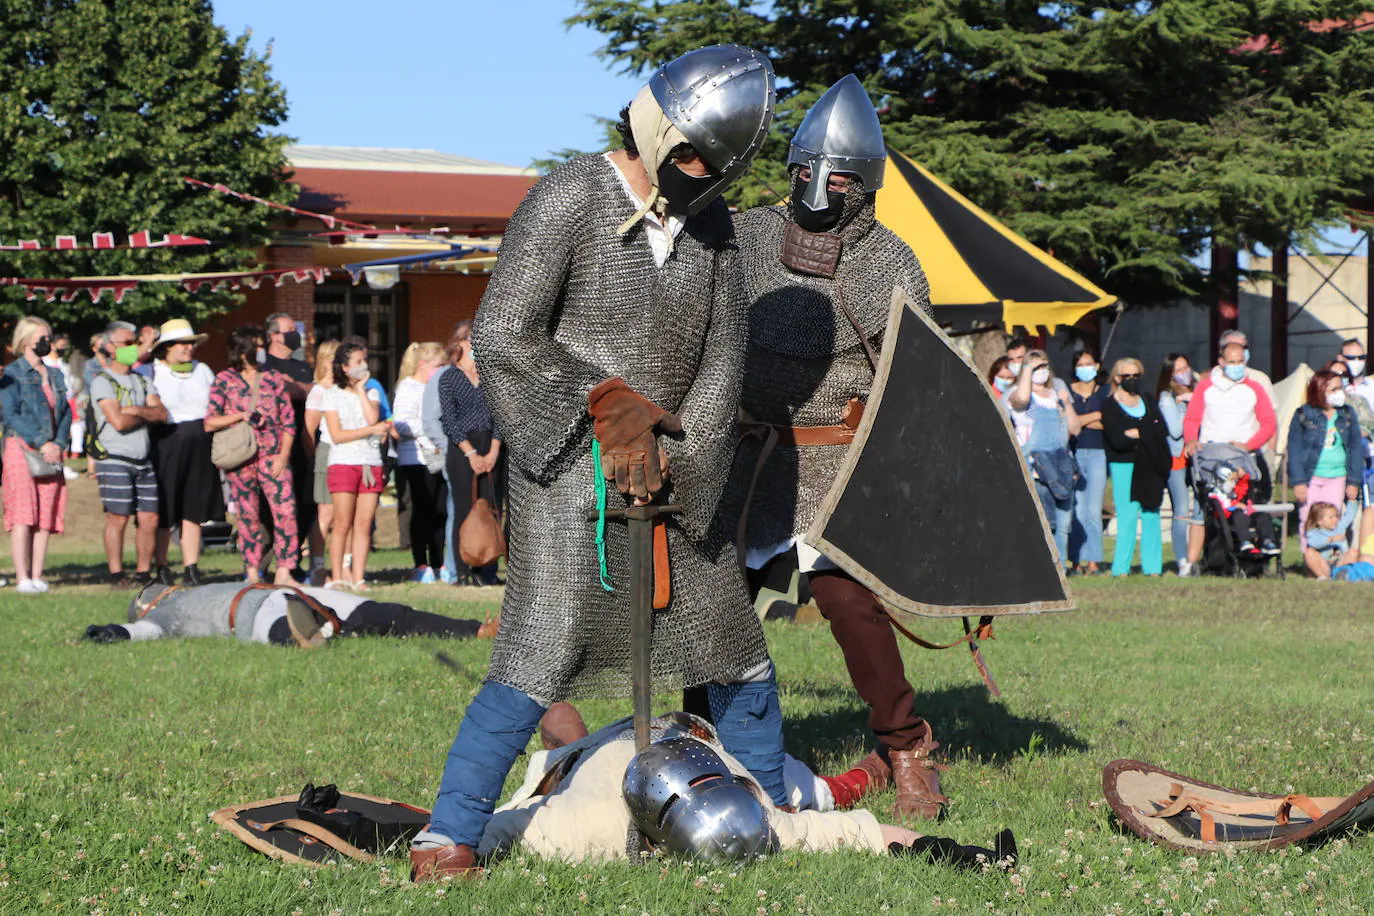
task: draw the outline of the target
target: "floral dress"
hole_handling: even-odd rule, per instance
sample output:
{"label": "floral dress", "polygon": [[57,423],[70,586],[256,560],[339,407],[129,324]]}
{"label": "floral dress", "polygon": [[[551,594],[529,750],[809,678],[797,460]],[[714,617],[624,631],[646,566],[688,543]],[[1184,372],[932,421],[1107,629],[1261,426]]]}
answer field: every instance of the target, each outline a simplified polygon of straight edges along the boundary
{"label": "floral dress", "polygon": [[[214,417],[255,410],[258,415],[254,428],[258,447],[255,456],[239,468],[224,472],[232,499],[237,506],[239,547],[248,567],[260,569],[270,541],[279,570],[294,568],[298,560],[299,540],[292,475],[289,465],[279,477],[273,475],[270,467],[283,451],[283,436],[294,434],[295,411],[287,390],[285,377],[274,371],[261,372],[257,401],[254,409],[251,386],[238,369],[226,369],[217,374],[211,387],[208,416]],[[261,504],[264,498],[270,512],[274,536],[262,527]]]}

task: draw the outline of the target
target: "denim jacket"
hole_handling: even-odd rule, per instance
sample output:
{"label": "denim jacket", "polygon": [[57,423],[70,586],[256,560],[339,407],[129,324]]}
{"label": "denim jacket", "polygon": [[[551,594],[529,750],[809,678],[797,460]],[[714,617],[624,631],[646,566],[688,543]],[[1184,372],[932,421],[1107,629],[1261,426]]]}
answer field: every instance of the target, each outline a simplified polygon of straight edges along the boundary
{"label": "denim jacket", "polygon": [[[1323,447],[1328,418],[1320,408],[1304,405],[1297,409],[1289,428],[1288,441],[1288,480],[1291,485],[1305,485],[1310,482]],[[1347,453],[1346,480],[1356,486],[1363,478],[1365,449],[1355,411],[1347,404],[1336,410],[1335,427],[1345,446]]]}
{"label": "denim jacket", "polygon": [[65,451],[69,448],[72,418],[62,374],[49,369],[48,378],[56,403],[51,411],[42,389],[42,376],[21,356],[6,366],[0,380],[0,402],[6,434],[16,436],[30,446],[36,449],[49,442],[54,442]]}

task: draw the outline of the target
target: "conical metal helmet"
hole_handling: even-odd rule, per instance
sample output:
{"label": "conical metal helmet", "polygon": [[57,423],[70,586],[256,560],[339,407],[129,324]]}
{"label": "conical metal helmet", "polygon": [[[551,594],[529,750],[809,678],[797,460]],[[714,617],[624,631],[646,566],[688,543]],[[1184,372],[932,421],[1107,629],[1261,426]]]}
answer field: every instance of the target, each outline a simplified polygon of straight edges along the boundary
{"label": "conical metal helmet", "polygon": [[763,144],[771,124],[776,100],[773,69],[768,59],[757,51],[736,45],[716,45],[694,50],[660,67],[648,83],[652,94],[665,115],[720,177],[685,207],[690,215],[699,212],[745,171]]}
{"label": "conical metal helmet", "polygon": [[683,736],[658,741],[638,752],[627,767],[621,790],[635,826],[654,846],[676,854],[713,861],[742,861],[767,852],[773,839],[766,810],[758,789],[748,780],[733,774],[718,753],[702,740]]}
{"label": "conical metal helmet", "polygon": [[852,72],[830,87],[808,112],[794,137],[789,152],[788,165],[810,166],[811,179],[802,203],[814,211],[827,208],[827,188],[830,175],[835,172],[854,174],[862,180],[865,193],[873,193],[882,186],[886,160],[886,147],[877,113],[860,81]]}

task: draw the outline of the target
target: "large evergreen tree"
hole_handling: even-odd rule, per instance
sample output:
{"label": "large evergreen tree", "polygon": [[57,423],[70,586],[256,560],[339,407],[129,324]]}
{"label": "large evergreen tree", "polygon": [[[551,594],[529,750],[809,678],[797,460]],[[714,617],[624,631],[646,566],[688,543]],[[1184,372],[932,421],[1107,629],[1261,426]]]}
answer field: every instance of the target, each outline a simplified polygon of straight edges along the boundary
{"label": "large evergreen tree", "polygon": [[[890,144],[923,162],[976,202],[1112,291],[1136,302],[1159,301],[1202,287],[1194,259],[1211,238],[1240,249],[1277,245],[1290,236],[1307,243],[1321,227],[1344,218],[1349,197],[1374,185],[1374,29],[1334,25],[1359,20],[1368,1],[1272,0],[843,0],[584,0],[576,21],[605,34],[604,58],[636,74],[702,44],[731,41],[756,47],[774,58],[783,102],[773,142],[757,172],[779,189],[784,145],[806,107],[829,85],[849,71],[858,74],[879,104]],[[757,183],[736,190],[736,202],[751,204],[770,197]]]}
{"label": "large evergreen tree", "polygon": [[[254,249],[265,240],[269,210],[185,186],[183,176],[202,178],[280,202],[292,199],[283,152],[287,138],[270,130],[285,119],[286,103],[281,86],[271,79],[267,58],[250,50],[248,35],[232,39],[213,22],[210,0],[0,0],[0,240],[38,239],[51,246],[54,235],[75,235],[86,245],[93,231],[113,231],[120,245],[128,232],[147,229],[157,238],[170,231],[209,238],[215,247],[62,253],[0,253],[0,276],[49,277],[237,270],[252,266]],[[130,318],[200,317],[242,301],[235,294],[185,293],[178,285],[142,284],[117,311]],[[80,328],[100,324],[114,314],[109,300],[94,305],[84,296],[71,303],[27,304],[21,289],[0,286],[0,308],[8,315],[36,310],[61,325]]]}

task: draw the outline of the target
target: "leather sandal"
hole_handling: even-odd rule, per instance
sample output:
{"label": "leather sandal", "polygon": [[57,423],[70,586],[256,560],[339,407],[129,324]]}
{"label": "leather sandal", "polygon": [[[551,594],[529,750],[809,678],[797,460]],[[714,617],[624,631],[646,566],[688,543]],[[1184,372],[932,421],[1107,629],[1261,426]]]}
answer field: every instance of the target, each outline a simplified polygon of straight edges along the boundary
{"label": "leather sandal", "polygon": [[930,819],[938,819],[942,810],[951,800],[942,794],[938,772],[946,768],[931,759],[930,753],[936,745],[932,743],[909,750],[892,750],[887,753],[897,796],[895,806],[896,813]]}

